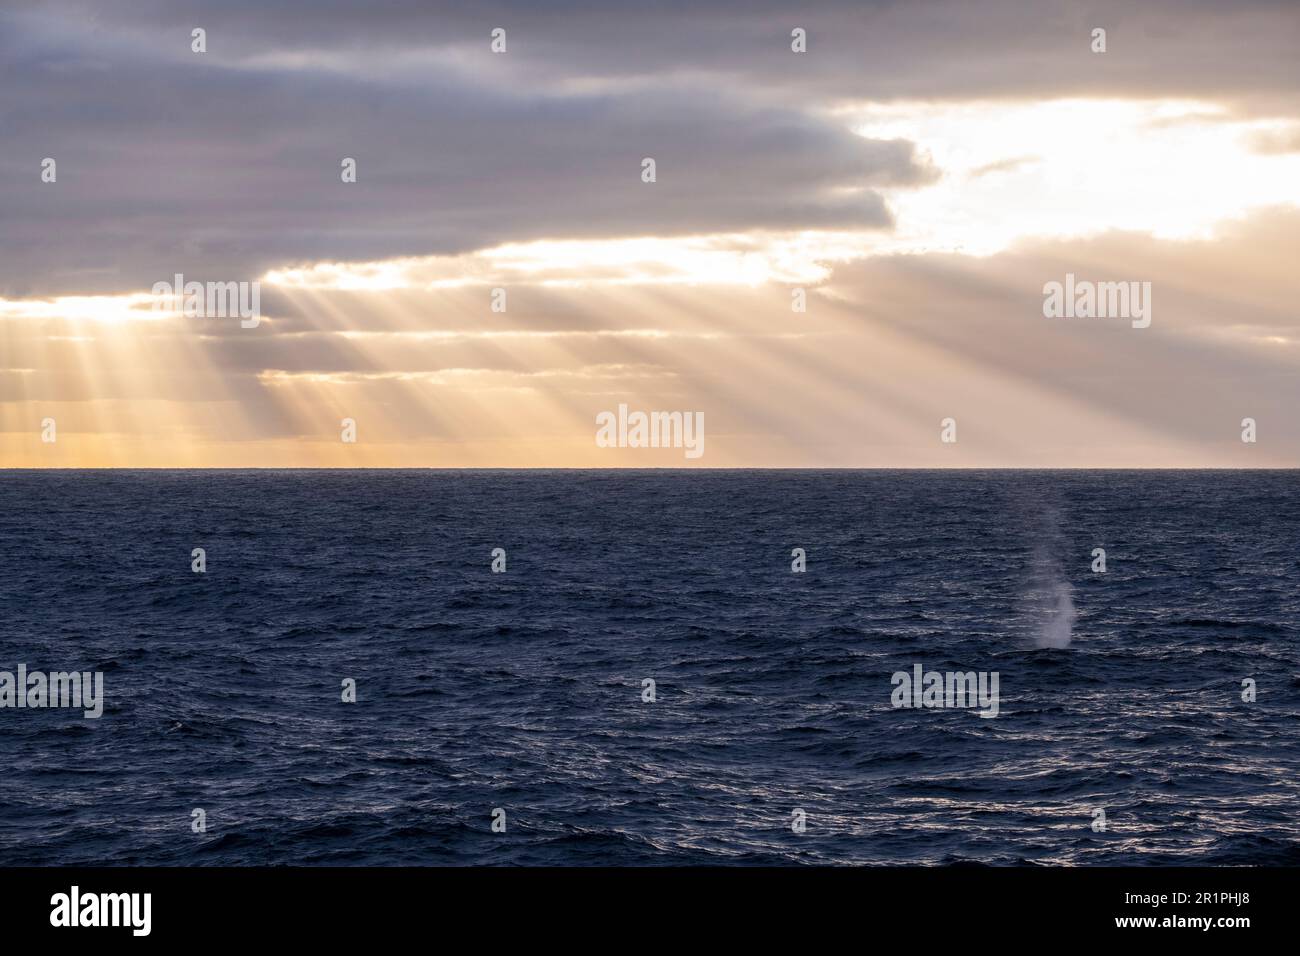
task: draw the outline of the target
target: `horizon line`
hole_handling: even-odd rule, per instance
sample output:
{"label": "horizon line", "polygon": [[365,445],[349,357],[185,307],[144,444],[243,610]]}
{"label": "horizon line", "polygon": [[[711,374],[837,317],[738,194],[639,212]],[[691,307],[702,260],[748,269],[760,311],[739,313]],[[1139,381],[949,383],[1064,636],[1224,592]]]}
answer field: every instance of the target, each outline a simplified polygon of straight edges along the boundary
{"label": "horizon line", "polygon": [[143,471],[176,472],[318,471],[323,472],[406,472],[429,471],[452,472],[547,472],[559,471],[588,472],[768,472],[776,471],[809,472],[843,471],[848,472],[880,471],[897,472],[984,472],[995,471],[1018,472],[1198,472],[1211,471],[1234,472],[1283,472],[1300,471],[1300,465],[1263,467],[1195,466],[1145,467],[1121,466],[952,466],[932,467],[898,466],[733,466],[720,467],[614,466],[591,467],[569,466],[235,466],[120,466],[42,467],[0,466],[0,472],[136,472]]}

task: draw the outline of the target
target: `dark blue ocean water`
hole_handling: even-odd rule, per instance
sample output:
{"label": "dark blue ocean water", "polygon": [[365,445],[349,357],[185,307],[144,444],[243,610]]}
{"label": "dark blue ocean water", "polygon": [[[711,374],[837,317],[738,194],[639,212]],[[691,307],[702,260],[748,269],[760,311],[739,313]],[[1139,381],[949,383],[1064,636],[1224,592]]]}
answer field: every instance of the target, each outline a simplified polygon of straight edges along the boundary
{"label": "dark blue ocean water", "polygon": [[[1298,864],[1300,851],[1300,472],[0,472],[0,670],[102,670],[108,704],[98,722],[68,710],[0,709],[0,864],[540,864],[845,863]],[[970,709],[893,709],[891,674],[924,668],[1000,673],[1000,715],[986,720]],[[358,702],[340,702],[342,679],[356,679]],[[190,571],[194,547],[207,549],[207,573]],[[790,572],[794,547],[807,550],[807,572]],[[490,572],[495,547],[507,549],[507,572]],[[207,832],[191,833],[192,809],[206,810]],[[1091,571],[1095,547],[1107,549],[1107,573]],[[1242,679],[1257,681],[1257,701],[1242,701]],[[1064,628],[1069,647],[1036,646]],[[644,678],[656,680],[656,702],[641,701]],[[496,807],[506,810],[506,833],[490,829]],[[807,813],[806,833],[790,829],[794,809]],[[1105,810],[1107,829],[1094,832],[1094,810]]]}

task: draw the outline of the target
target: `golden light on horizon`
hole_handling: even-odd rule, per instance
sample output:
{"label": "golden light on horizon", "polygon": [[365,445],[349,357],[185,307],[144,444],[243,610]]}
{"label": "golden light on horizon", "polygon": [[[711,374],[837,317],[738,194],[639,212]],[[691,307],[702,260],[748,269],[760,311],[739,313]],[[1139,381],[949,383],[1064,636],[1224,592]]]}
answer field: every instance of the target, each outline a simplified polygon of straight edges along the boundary
{"label": "golden light on horizon", "polygon": [[[1113,437],[1123,463],[1197,462],[1205,447],[998,355],[964,328],[967,314],[989,321],[980,289],[1013,304],[1008,335],[1050,350],[1074,330],[1047,327],[1035,313],[1044,265],[1022,276],[1004,275],[1043,241],[1110,241],[1114,253],[1081,255],[1079,268],[1128,268],[1135,247],[1163,274],[1162,304],[1178,283],[1203,284],[1249,274],[1230,321],[1189,325],[1183,344],[1285,369],[1294,339],[1273,314],[1291,272],[1276,242],[1244,252],[1251,228],[1292,233],[1259,209],[1300,207],[1300,154],[1274,148],[1287,129],[1282,120],[1241,119],[1206,101],[1076,100],[861,104],[834,113],[861,136],[913,140],[942,174],[930,181],[884,191],[897,221],[893,230],[757,230],[716,234],[512,241],[465,254],[299,263],[258,277],[276,303],[257,329],[241,329],[234,320],[187,318],[171,299],[146,292],[0,299],[0,328],[6,341],[0,451],[7,465],[446,466],[685,466],[677,457],[601,452],[591,441],[593,410],[628,402],[653,407],[704,407],[710,414],[709,465],[886,464],[937,466],[1021,461],[1023,408]],[[954,401],[967,406],[975,395],[1006,422],[983,435],[980,455],[936,457],[925,433]],[[1097,339],[1074,337],[1068,347],[1082,366],[1107,360]],[[1084,463],[1089,456],[1037,435],[1056,463]],[[48,416],[61,421],[60,444],[42,445],[33,426]],[[357,420],[365,441],[345,447],[336,436],[343,418]],[[498,286],[509,291],[509,309],[494,314],[487,298]],[[1177,255],[1198,260],[1192,270],[1164,266]],[[1182,318],[1165,313],[1151,340]],[[796,289],[807,297],[806,313],[790,307]],[[941,331],[928,319],[935,310],[948,317]],[[1141,368],[1140,353],[1115,355]]]}

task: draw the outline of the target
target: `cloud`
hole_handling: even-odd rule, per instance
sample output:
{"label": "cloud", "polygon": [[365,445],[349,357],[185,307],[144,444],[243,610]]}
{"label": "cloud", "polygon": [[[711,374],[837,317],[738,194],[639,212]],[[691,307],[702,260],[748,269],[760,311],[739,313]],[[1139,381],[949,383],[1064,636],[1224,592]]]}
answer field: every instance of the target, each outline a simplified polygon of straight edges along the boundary
{"label": "cloud", "polygon": [[[0,15],[0,97],[0,461],[13,464],[644,464],[634,453],[594,457],[593,414],[619,404],[707,412],[710,465],[1295,465],[1300,462],[1295,259],[1300,220],[1294,209],[1263,210],[1215,227],[1225,215],[1294,197],[1283,188],[1299,101],[1295,5],[1269,2],[1036,3],[677,2],[650,5],[486,3],[55,0]],[[268,271],[261,326],[143,314],[138,293],[180,271],[191,281],[255,279]],[[1043,319],[1041,287],[1069,272],[1091,279],[1152,282],[1153,327]],[[359,420],[364,442],[345,450],[336,434],[343,415]],[[58,447],[41,445],[33,425],[49,414],[61,423]],[[486,293],[497,281],[509,286],[509,312],[492,313]],[[1236,440],[1245,416],[1261,422],[1258,448]],[[488,32],[498,25],[509,31],[509,53],[489,53]],[[957,446],[937,442],[940,418],[960,420]],[[809,312],[791,311],[791,284],[807,286]],[[809,53],[789,51],[791,27],[808,29]],[[1146,109],[1178,100],[1193,111],[1162,118]],[[1088,51],[1094,26],[1108,29],[1108,53]],[[342,157],[358,160],[359,183],[340,182]],[[209,53],[189,52],[194,26],[207,29]],[[39,181],[44,157],[58,160],[58,183]],[[907,128],[856,126],[871,112]],[[641,182],[642,158],[657,160],[657,183]]]}
{"label": "cloud", "polygon": [[1275,155],[1300,153],[1300,124],[1293,124],[1285,128],[1276,130],[1267,130],[1258,132],[1247,138],[1251,149],[1259,153],[1267,155]]}
{"label": "cloud", "polygon": [[[755,229],[881,229],[891,222],[878,187],[920,184],[933,176],[904,141],[871,141],[812,111],[765,105],[722,90],[697,90],[689,98],[659,90],[558,95],[478,84],[453,69],[436,70],[422,85],[357,78],[325,70],[229,69],[222,62],[218,35],[207,55],[158,53],[165,42],[188,43],[188,33],[118,36],[100,47],[25,45],[32,21],[12,17],[1,34],[7,73],[25,78],[0,90],[0,107],[8,117],[5,154],[0,160],[0,201],[7,227],[0,236],[0,291],[10,296],[138,289],[179,271],[199,280],[245,278],[288,263],[454,253],[530,239],[692,234]],[[59,163],[56,185],[39,181],[40,162],[47,155]],[[342,158],[356,158],[359,182],[340,182]],[[657,160],[657,183],[640,181],[645,156]],[[490,72],[494,57],[484,49],[476,72]]]}
{"label": "cloud", "polygon": [[[289,71],[319,64],[358,76],[414,77],[432,61],[462,65],[487,48],[489,30],[501,26],[509,31],[509,51],[492,69],[537,88],[614,82],[661,85],[682,77],[708,77],[704,89],[725,86],[760,91],[763,100],[938,98],[1035,97],[1111,95],[1249,99],[1255,96],[1296,95],[1300,79],[1293,68],[1300,46],[1295,7],[1284,0],[1243,0],[1227,5],[1211,0],[1099,0],[1086,5],[1058,0],[1030,3],[1019,0],[938,0],[922,4],[882,0],[826,0],[794,6],[780,0],[669,0],[652,4],[611,4],[597,0],[567,0],[542,4],[521,0],[485,0],[472,4],[418,0],[364,0],[324,3],[302,0],[271,5],[251,0],[55,0],[46,6],[67,33],[78,25],[100,45],[109,37],[159,48],[198,25],[207,27],[222,58],[235,63],[274,63]],[[796,25],[808,30],[808,53],[790,53],[790,31]],[[1091,53],[1091,31],[1106,28],[1109,48],[1104,55]]]}
{"label": "cloud", "polygon": [[[1263,1],[1223,8],[1211,3],[1026,4],[1009,0],[923,4],[824,2],[795,9],[776,2],[617,6],[593,2],[452,4],[397,0],[348,3],[53,0],[38,7],[0,14],[0,61],[12,81],[0,89],[6,147],[0,159],[0,295],[136,290],[178,270],[201,279],[245,278],[287,264],[468,252],[507,242],[713,233],[756,229],[887,230],[893,221],[880,190],[928,184],[936,174],[905,140],[870,140],[850,134],[830,106],[863,101],[1080,96],[1184,96],[1231,103],[1237,110],[1295,115],[1300,34],[1293,6]],[[338,179],[344,156],[357,158],[361,181],[346,188]],[[788,35],[795,24],[810,31],[809,53],[792,54]],[[498,25],[508,29],[509,52],[490,54],[487,34]],[[1109,52],[1091,54],[1087,40],[1094,25],[1108,28]],[[58,185],[38,181],[39,162],[48,155],[59,162]],[[640,183],[640,162],[649,155],[659,163],[657,184]],[[190,53],[190,30],[208,30],[208,53]]]}
{"label": "cloud", "polygon": [[[1114,232],[1088,239],[1023,242],[1008,252],[982,259],[951,255],[880,257],[838,268],[825,291],[861,318],[864,342],[872,340],[865,330],[881,330],[913,356],[932,355],[899,390],[921,393],[936,410],[943,407],[1002,443],[1006,464],[1145,466],[1164,460],[1167,464],[1263,466],[1300,463],[1300,425],[1291,411],[1300,400],[1300,320],[1293,308],[1300,286],[1286,251],[1300,241],[1300,211],[1285,206],[1224,225],[1213,239],[1164,242],[1143,234]],[[1093,281],[1150,281],[1154,314],[1151,328],[1136,330],[1125,320],[1043,318],[1043,285],[1071,274]],[[1243,416],[1269,422],[1270,440],[1255,459],[1244,459],[1237,432]],[[839,353],[850,363],[854,354],[848,347]]]}
{"label": "cloud", "polygon": [[[102,327],[33,315],[2,321],[7,371],[0,371],[0,431],[11,461],[44,454],[32,426],[48,413],[81,428],[139,442],[148,462],[347,464],[336,449],[338,421],[347,414],[364,424],[366,464],[645,465],[634,454],[592,459],[591,426],[595,413],[628,401],[633,407],[703,410],[709,423],[709,465],[778,466],[1146,467],[1293,466],[1300,462],[1300,320],[1289,305],[1300,298],[1291,252],[1300,242],[1300,211],[1276,208],[1227,225],[1211,240],[1171,241],[1136,233],[1111,233],[1085,240],[1033,241],[985,258],[945,254],[879,256],[833,266],[829,279],[810,291],[808,313],[792,313],[787,286],[511,286],[509,312],[490,313],[482,287],[391,291],[276,290],[265,298],[273,320],[250,332],[223,320],[168,318]],[[1148,281],[1153,287],[1153,323],[1140,331],[1124,320],[1044,319],[1042,287],[1070,272],[1093,281]],[[959,421],[957,446],[939,444],[939,422],[950,415]],[[1258,421],[1261,442],[1249,447],[1238,440],[1242,417]],[[193,446],[178,442],[167,457],[162,435],[183,435]],[[226,449],[218,438],[247,444]]]}
{"label": "cloud", "polygon": [[1019,156],[999,160],[979,166],[969,172],[969,178],[975,179],[994,174],[1020,170],[1038,161],[1038,157],[1030,156]]}

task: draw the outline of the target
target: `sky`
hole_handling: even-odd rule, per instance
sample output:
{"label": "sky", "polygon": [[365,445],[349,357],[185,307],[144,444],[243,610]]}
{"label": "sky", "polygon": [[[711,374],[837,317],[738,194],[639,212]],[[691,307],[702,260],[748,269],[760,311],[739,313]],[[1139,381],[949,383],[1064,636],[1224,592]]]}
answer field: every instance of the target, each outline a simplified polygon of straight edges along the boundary
{"label": "sky", "polygon": [[[0,10],[0,467],[1300,467],[1300,7],[1292,2],[709,2],[495,2],[184,0],[40,0]],[[598,440],[601,414],[675,412],[703,422],[703,452]],[[200,313],[158,286],[175,279],[257,289],[254,319]],[[1047,314],[1048,288],[1120,282],[1133,299],[1110,314]]]}

